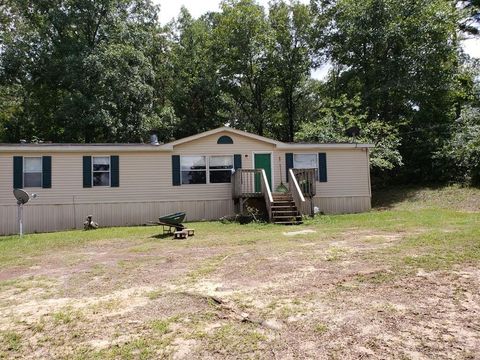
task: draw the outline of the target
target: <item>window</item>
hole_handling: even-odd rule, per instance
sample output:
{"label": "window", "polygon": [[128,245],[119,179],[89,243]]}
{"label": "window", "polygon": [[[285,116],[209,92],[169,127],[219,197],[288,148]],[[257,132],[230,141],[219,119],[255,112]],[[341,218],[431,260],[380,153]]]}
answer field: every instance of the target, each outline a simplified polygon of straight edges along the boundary
{"label": "window", "polygon": [[206,184],[206,156],[181,156],[181,174],[182,184]]}
{"label": "window", "polygon": [[110,186],[110,156],[103,156],[101,157],[92,157],[92,170],[93,186]]}
{"label": "window", "polygon": [[209,159],[209,179],[210,183],[231,183],[231,177],[233,169],[233,156],[211,156]]}
{"label": "window", "polygon": [[23,172],[23,187],[42,187],[42,157],[24,157]]}
{"label": "window", "polygon": [[293,159],[294,168],[299,169],[305,169],[318,168],[317,163],[317,154],[294,154]]}
{"label": "window", "polygon": [[229,136],[225,135],[220,137],[219,137],[217,141],[217,144],[233,144],[233,139]]}
{"label": "window", "polygon": [[230,155],[227,156],[182,156],[180,161],[181,177],[181,184],[196,184],[219,183],[231,183],[231,177],[234,167],[234,157]]}

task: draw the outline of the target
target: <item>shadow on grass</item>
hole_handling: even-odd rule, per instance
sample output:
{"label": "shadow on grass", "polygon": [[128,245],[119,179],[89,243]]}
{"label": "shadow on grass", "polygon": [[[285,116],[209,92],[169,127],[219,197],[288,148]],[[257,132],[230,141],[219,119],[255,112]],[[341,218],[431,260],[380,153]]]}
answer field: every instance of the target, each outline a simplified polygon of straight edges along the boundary
{"label": "shadow on grass", "polygon": [[419,197],[419,193],[426,190],[434,191],[443,188],[437,185],[435,186],[425,186],[421,187],[405,186],[390,187],[384,189],[372,190],[372,208],[379,210],[385,210],[394,208],[397,205],[403,202],[409,202],[413,201]]}
{"label": "shadow on grass", "polygon": [[172,234],[164,233],[166,234],[160,233],[155,235],[150,236],[151,239],[160,239],[173,238],[173,232]]}

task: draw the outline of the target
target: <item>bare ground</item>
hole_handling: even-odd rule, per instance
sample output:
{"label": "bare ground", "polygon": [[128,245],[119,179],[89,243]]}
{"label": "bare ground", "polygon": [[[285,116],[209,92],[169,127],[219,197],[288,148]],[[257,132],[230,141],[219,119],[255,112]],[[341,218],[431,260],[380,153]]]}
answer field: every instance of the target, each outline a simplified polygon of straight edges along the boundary
{"label": "bare ground", "polygon": [[269,241],[234,244],[220,238],[214,246],[192,238],[182,243],[168,239],[147,239],[142,243],[119,239],[98,242],[35,256],[32,266],[12,266],[0,269],[0,300],[0,358],[129,358],[218,359],[233,358],[290,359],[386,359],[480,359],[480,267],[475,263],[456,265],[448,269],[429,271],[419,268],[414,271],[404,269],[390,261],[396,253],[390,250],[405,238],[423,230],[385,232],[370,230],[349,230],[330,236],[300,231],[309,227],[297,227],[294,234],[277,234]]}

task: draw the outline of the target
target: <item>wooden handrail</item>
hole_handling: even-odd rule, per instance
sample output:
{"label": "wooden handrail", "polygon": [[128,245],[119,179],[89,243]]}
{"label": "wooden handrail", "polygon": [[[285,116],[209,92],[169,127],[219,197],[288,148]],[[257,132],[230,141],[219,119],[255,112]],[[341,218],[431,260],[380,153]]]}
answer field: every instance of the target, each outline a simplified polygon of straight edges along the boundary
{"label": "wooden handrail", "polygon": [[[293,192],[291,193],[295,192],[298,194],[300,201],[305,202],[305,199],[299,185],[295,175],[292,169],[289,169],[289,178],[290,190]],[[293,188],[295,189],[292,189],[292,185],[293,183]]]}
{"label": "wooden handrail", "polygon": [[232,175],[232,194],[234,199],[238,198],[241,194],[241,169],[237,169]]}
{"label": "wooden handrail", "polygon": [[255,191],[255,174],[261,179],[260,173],[260,169],[240,169],[242,168],[236,170],[232,177],[232,192],[234,198],[239,198],[245,195],[250,195],[248,196],[256,195],[261,196],[261,191]]}
{"label": "wooden handrail", "polygon": [[269,222],[272,218],[272,212],[271,208],[273,201],[273,195],[272,195],[268,181],[265,170],[261,168],[261,186],[262,192],[264,196],[269,219]]}
{"label": "wooden handrail", "polygon": [[305,198],[296,178],[296,177],[292,169],[289,169],[289,188],[296,206],[299,212],[303,215],[303,206],[305,203]]}
{"label": "wooden handrail", "polygon": [[265,187],[266,196],[267,196],[269,201],[272,202],[273,202],[273,197],[268,181],[265,170],[263,169],[261,169],[262,181],[262,185],[266,186]]}
{"label": "wooden handrail", "polygon": [[318,173],[317,169],[313,168],[302,169],[298,168],[292,168],[293,172],[302,192],[304,196],[310,198],[316,195],[316,182],[317,178],[316,177]]}
{"label": "wooden handrail", "polygon": [[[264,197],[269,219],[270,221],[272,218],[272,213],[271,208],[273,201],[273,197],[267,177],[264,169],[237,169],[232,176],[232,191],[234,199],[245,197]],[[259,181],[260,191],[256,190],[255,185],[255,181]]]}

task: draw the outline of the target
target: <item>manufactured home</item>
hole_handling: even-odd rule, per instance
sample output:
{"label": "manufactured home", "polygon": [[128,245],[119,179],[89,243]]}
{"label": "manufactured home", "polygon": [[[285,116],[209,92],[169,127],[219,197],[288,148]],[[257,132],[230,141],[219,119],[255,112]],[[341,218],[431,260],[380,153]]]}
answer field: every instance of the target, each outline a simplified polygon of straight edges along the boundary
{"label": "manufactured home", "polygon": [[315,211],[326,213],[351,213],[368,211],[371,207],[371,193],[369,167],[369,151],[374,146],[367,144],[302,144],[281,142],[227,127],[223,127],[164,144],[153,143],[144,144],[0,144],[0,235],[17,233],[17,205],[12,193],[15,187],[39,195],[24,207],[24,230],[29,233],[81,228],[85,217],[90,213],[101,226],[120,226],[144,224],[168,213],[186,211],[188,221],[217,219],[239,213],[253,200],[262,205],[269,221],[287,224],[301,221],[300,215],[309,215]]}

